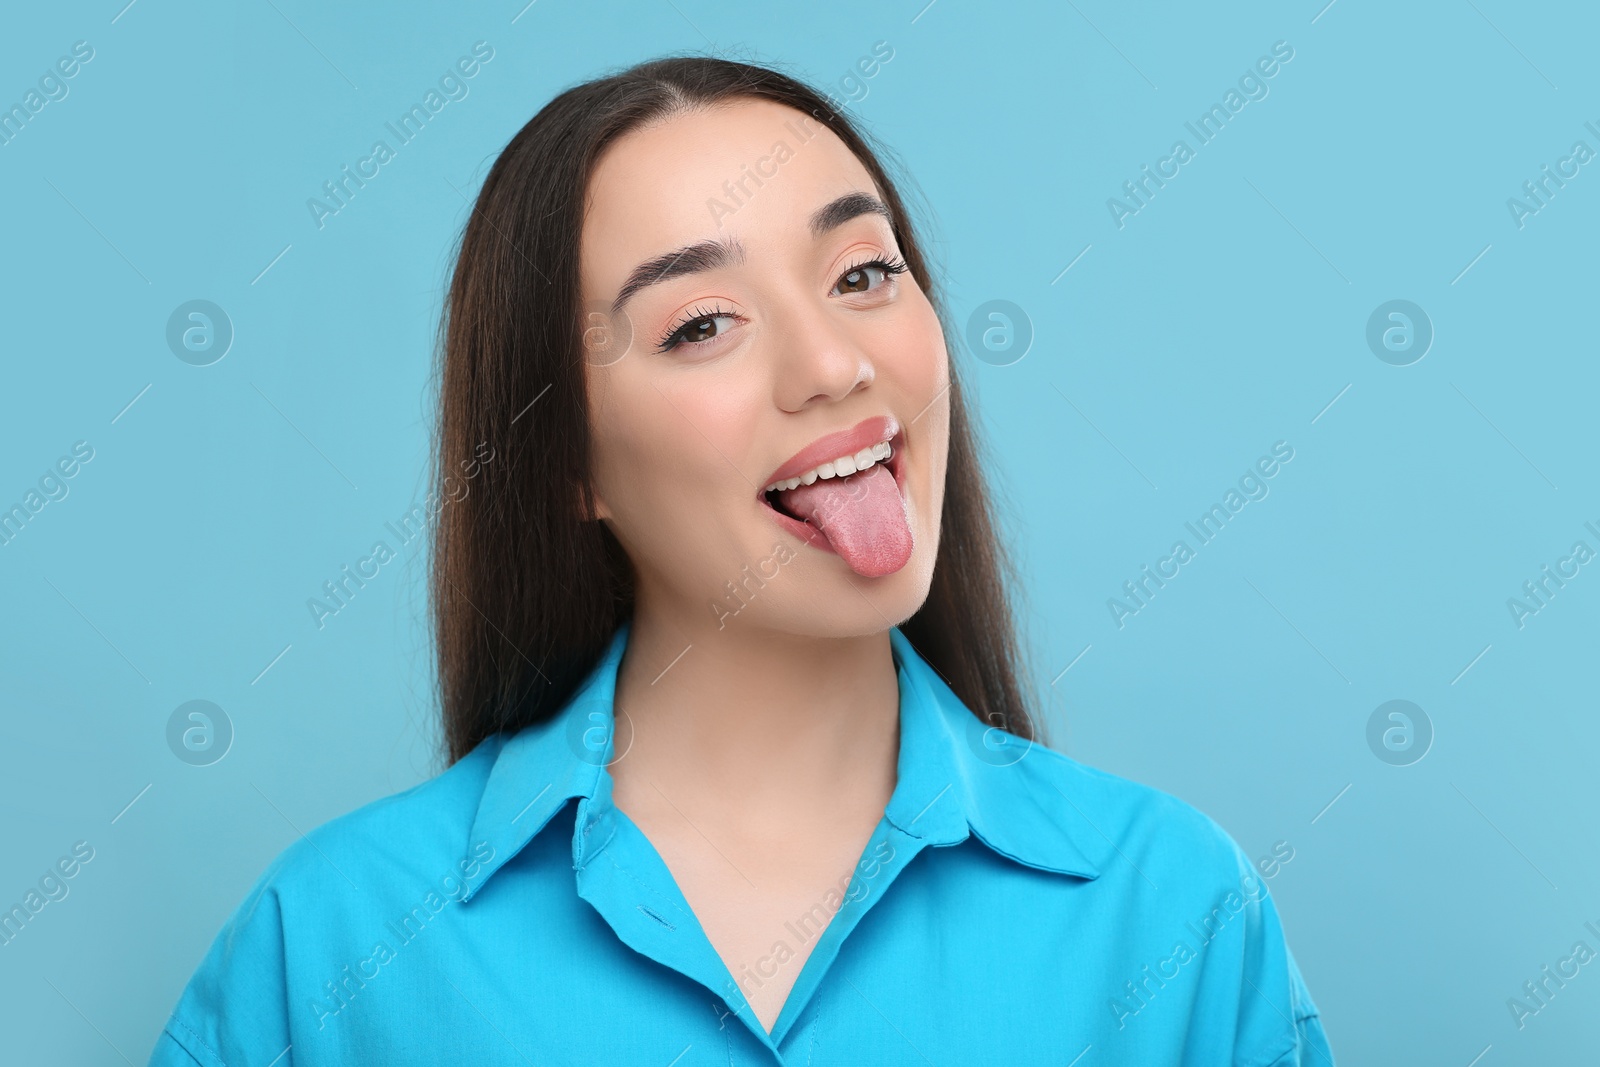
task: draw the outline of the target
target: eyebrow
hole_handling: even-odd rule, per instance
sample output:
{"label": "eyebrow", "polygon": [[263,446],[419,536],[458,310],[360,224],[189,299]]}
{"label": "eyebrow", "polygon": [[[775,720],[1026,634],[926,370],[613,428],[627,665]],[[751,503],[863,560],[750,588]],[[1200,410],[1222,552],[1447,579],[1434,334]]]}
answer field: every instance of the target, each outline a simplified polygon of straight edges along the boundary
{"label": "eyebrow", "polygon": [[[645,288],[682,276],[709,271],[745,262],[745,247],[734,237],[718,240],[705,240],[639,263],[628,275],[612,305],[611,314],[616,315],[630,298]],[[864,215],[878,215],[893,228],[893,219],[889,208],[877,197],[861,192],[851,192],[837,198],[815,211],[809,219],[808,228],[814,238],[819,238],[849,221]]]}
{"label": "eyebrow", "polygon": [[820,238],[833,229],[859,216],[870,214],[879,215],[892,229],[894,220],[888,207],[876,197],[862,192],[852,192],[843,195],[814,212],[809,222],[809,228],[813,236]]}

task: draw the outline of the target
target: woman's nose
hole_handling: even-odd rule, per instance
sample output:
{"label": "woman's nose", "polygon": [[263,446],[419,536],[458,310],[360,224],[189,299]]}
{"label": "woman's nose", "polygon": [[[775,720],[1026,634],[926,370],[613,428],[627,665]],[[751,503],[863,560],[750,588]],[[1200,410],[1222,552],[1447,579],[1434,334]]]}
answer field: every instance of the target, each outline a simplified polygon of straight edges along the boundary
{"label": "woman's nose", "polygon": [[826,308],[807,309],[791,308],[775,324],[774,334],[779,338],[775,361],[775,399],[782,410],[796,412],[817,403],[838,401],[859,389],[871,384],[876,375],[871,356],[839,317],[850,312]]}

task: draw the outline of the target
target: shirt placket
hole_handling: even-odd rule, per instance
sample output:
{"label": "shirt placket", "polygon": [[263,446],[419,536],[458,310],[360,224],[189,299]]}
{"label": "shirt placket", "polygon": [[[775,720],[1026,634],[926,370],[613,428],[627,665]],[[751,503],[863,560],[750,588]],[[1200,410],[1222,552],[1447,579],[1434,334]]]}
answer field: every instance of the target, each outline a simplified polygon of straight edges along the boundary
{"label": "shirt placket", "polygon": [[[917,854],[927,847],[955,844],[966,835],[955,832],[925,837],[908,833],[884,818],[879,822],[854,871],[841,906],[824,928],[788,995],[770,1036],[773,1042],[780,1048],[805,1014],[821,987],[849,935],[886,895],[890,887]],[[886,853],[882,849],[886,844],[892,850]]]}
{"label": "shirt placket", "polygon": [[574,862],[578,895],[590,903],[623,943],[639,953],[699,984],[727,1009],[725,1013],[706,1012],[707,1025],[721,1017],[718,1031],[729,1016],[737,1016],[756,1040],[781,1062],[776,1044],[762,1027],[690,908],[667,867],[639,829],[617,811],[609,799],[609,776],[602,775],[602,785],[594,797],[579,802],[574,829]]}
{"label": "shirt placket", "polygon": [[624,943],[636,951],[694,981],[718,999],[781,1064],[783,1043],[815,996],[848,935],[883,896],[899,874],[925,846],[954,843],[962,835],[950,834],[940,841],[907,833],[885,819],[880,820],[856,867],[841,906],[826,925],[788,995],[771,1034],[764,1030],[737,984],[679,890],[669,870],[641,832],[598,794],[579,803],[574,833],[578,895],[591,904]]}
{"label": "shirt placket", "polygon": [[[920,689],[912,688],[902,663],[897,670],[900,690],[901,751],[895,793],[861,855],[840,906],[823,929],[785,1001],[771,1033],[767,1033],[688,904],[666,864],[641,830],[612,804],[612,776],[604,769],[613,757],[611,691],[599,694],[604,722],[602,750],[584,761],[597,765],[592,793],[580,800],[574,825],[573,856],[578,895],[590,903],[625,945],[692,980],[713,995],[779,1063],[784,1063],[783,1044],[816,996],[846,939],[923,847],[955,845],[970,835],[964,813],[952,789],[956,776],[934,709]],[[723,1014],[718,1031],[728,1024]]]}

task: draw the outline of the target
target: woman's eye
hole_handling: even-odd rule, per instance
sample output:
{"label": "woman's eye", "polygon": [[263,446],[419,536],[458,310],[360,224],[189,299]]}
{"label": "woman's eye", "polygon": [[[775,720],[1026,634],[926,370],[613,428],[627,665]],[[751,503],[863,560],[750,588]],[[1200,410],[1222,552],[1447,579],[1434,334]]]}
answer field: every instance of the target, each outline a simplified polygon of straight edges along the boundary
{"label": "woman's eye", "polygon": [[834,291],[844,293],[865,293],[881,287],[884,282],[892,275],[904,272],[908,268],[902,260],[897,259],[891,263],[881,260],[873,260],[854,267],[841,276]]}
{"label": "woman's eye", "polygon": [[839,283],[839,289],[843,292],[862,292],[869,291],[872,287],[869,280],[875,273],[887,277],[886,273],[883,268],[871,265],[866,265],[854,269],[842,276]]}
{"label": "woman's eye", "polygon": [[730,327],[735,317],[731,314],[718,313],[709,315],[699,315],[687,321],[669,333],[660,346],[660,351],[666,351],[676,347],[679,343],[703,344],[715,339]]}

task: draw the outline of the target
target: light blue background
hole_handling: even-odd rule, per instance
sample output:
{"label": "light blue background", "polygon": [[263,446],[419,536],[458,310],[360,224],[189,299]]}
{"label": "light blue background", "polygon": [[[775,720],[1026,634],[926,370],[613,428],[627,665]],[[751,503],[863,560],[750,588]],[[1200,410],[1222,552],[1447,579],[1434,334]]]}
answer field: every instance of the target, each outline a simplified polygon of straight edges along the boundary
{"label": "light blue background", "polygon": [[[1032,349],[1009,367],[962,356],[1028,592],[1023,619],[1057,745],[1081,760],[1175,793],[1218,819],[1252,856],[1287,840],[1295,854],[1271,887],[1341,1063],[1563,1063],[1598,1040],[1600,964],[1589,965],[1519,1031],[1505,1002],[1600,924],[1595,647],[1600,565],[1590,564],[1519,630],[1505,602],[1599,524],[1594,311],[1600,163],[1591,163],[1519,230],[1505,202],[1600,124],[1594,8],[1491,0],[1406,4],[1049,5],[671,2],[325,6],[297,0],[106,2],[10,9],[0,39],[0,106],[15,102],[78,39],[96,55],[0,153],[5,222],[0,507],[10,507],[80,438],[95,456],[0,554],[2,904],[8,907],[80,839],[96,856],[0,955],[6,1062],[142,1063],[184,982],[245,888],[297,834],[435,770],[422,554],[415,541],[319,632],[305,602],[424,496],[432,342],[453,239],[494,154],[558,89],[672,49],[732,49],[833,89],[881,39],[895,50],[854,110],[903,160],[931,211],[926,235],[961,323],[985,300],[1012,300],[1031,320]],[[305,204],[480,39],[495,58],[320,231]],[[1120,630],[1105,603],[1174,541],[1279,439],[1295,458]],[[1295,58],[1121,230],[1105,203],[1158,157],[1280,39]],[[199,297],[225,307],[237,332],[230,353],[207,368],[180,362],[163,339],[172,309]],[[176,760],[164,737],[172,709],[196,697],[218,702],[237,730],[231,752],[207,768]],[[1367,316],[1397,297],[1424,307],[1437,334],[1421,362],[1392,367],[1366,347]],[[1391,767],[1367,747],[1367,717],[1390,698],[1422,706],[1437,735],[1420,763]]]}

